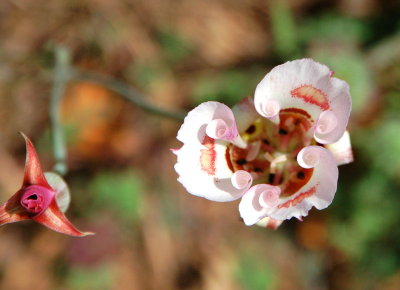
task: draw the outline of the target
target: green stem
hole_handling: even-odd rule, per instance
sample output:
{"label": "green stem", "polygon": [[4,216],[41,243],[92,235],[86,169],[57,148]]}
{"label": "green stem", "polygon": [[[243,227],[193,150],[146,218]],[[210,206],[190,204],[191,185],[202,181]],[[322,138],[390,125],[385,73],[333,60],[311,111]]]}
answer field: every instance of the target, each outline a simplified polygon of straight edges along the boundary
{"label": "green stem", "polygon": [[185,118],[186,113],[179,111],[173,111],[164,109],[150,103],[146,99],[146,97],[141,94],[136,90],[120,81],[95,73],[78,69],[74,69],[72,73],[72,77],[76,80],[83,80],[96,83],[105,87],[113,91],[146,111],[151,113],[181,121]]}
{"label": "green stem", "polygon": [[72,68],[70,64],[70,54],[68,48],[58,45],[55,48],[55,65],[52,91],[49,110],[52,127],[53,151],[55,162],[53,170],[61,175],[65,175],[68,170],[66,162],[67,158],[67,153],[64,132],[60,120],[59,110],[61,101],[64,94],[67,83],[72,80],[79,81],[87,81],[96,83],[113,91],[148,112],[180,121],[184,119],[186,113],[179,111],[173,111],[164,109],[150,103],[138,91],[119,81],[102,75],[87,71]]}
{"label": "green stem", "polygon": [[66,85],[70,79],[71,74],[70,69],[70,55],[68,49],[62,46],[55,46],[55,65],[52,92],[50,102],[50,114],[53,144],[53,152],[55,160],[55,164],[52,170],[64,176],[68,170],[66,162],[67,155],[64,132],[61,124],[59,111],[61,99],[64,96]]}

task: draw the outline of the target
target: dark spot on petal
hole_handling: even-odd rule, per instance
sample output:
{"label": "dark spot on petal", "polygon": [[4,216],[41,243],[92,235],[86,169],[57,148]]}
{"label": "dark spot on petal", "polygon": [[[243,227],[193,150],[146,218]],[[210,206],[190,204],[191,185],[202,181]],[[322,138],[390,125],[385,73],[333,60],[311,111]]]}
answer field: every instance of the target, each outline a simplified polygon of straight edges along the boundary
{"label": "dark spot on petal", "polygon": [[243,165],[247,163],[247,160],[243,158],[244,159],[239,159],[235,162],[239,165]]}
{"label": "dark spot on petal", "polygon": [[250,134],[254,133],[256,129],[255,125],[252,125],[248,127],[245,132],[248,134]]}
{"label": "dark spot on petal", "polygon": [[39,197],[35,194],[33,194],[29,196],[28,199],[35,200],[39,199],[37,198]]}
{"label": "dark spot on petal", "polygon": [[264,171],[260,168],[259,167],[255,167],[254,170],[256,172],[261,172]]}
{"label": "dark spot on petal", "polygon": [[287,135],[288,133],[288,131],[281,128],[280,130],[279,128],[279,134],[282,135]]}
{"label": "dark spot on petal", "polygon": [[297,172],[297,175],[296,175],[298,179],[302,179],[302,181],[305,177],[305,175],[303,171],[301,171]]}
{"label": "dark spot on petal", "polygon": [[270,172],[268,179],[268,183],[271,184],[273,183],[275,176],[275,174],[271,173]]}
{"label": "dark spot on petal", "polygon": [[270,142],[266,139],[264,139],[262,140],[263,144],[268,145],[270,145]]}

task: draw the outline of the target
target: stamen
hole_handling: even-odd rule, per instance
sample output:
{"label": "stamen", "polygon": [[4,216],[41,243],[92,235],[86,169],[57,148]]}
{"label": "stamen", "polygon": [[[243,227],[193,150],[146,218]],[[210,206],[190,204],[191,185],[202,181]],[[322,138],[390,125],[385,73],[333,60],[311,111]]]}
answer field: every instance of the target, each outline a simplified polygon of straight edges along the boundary
{"label": "stamen", "polygon": [[267,151],[264,155],[265,159],[271,163],[272,163],[275,158],[268,152]]}
{"label": "stamen", "polygon": [[268,141],[266,140],[268,143],[268,144],[263,141],[263,144],[262,142],[261,147],[264,151],[272,153],[274,150],[274,148],[270,146]]}
{"label": "stamen", "polygon": [[266,152],[264,155],[264,156],[270,163],[270,173],[274,174],[276,173],[277,165],[280,163],[287,161],[287,156],[284,154],[278,153],[277,152],[275,157],[270,154],[271,153]]}
{"label": "stamen", "polygon": [[248,161],[252,161],[258,156],[261,146],[261,141],[256,141],[258,142],[254,142],[249,145],[249,150],[247,154],[246,159]]}

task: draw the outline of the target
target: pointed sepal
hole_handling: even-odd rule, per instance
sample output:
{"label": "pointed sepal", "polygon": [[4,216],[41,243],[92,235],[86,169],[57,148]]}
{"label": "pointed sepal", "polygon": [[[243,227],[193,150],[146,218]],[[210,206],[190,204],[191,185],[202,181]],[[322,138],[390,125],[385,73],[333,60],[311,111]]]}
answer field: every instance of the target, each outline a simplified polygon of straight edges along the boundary
{"label": "pointed sepal", "polygon": [[3,203],[0,207],[0,226],[7,224],[25,220],[30,219],[30,216],[28,212],[21,206],[20,201],[23,192],[19,191],[13,195],[7,202]]}
{"label": "pointed sepal", "polygon": [[39,159],[36,151],[34,146],[31,141],[24,133],[20,132],[25,140],[26,144],[26,157],[24,175],[23,182],[23,186],[36,185],[45,186],[43,187],[51,188],[46,179],[43,173]]}
{"label": "pointed sepal", "polygon": [[80,237],[95,234],[91,232],[82,232],[75,228],[69,220],[65,216],[59,208],[55,199],[53,199],[47,209],[41,214],[34,217],[31,219],[49,228],[50,229],[63,234]]}

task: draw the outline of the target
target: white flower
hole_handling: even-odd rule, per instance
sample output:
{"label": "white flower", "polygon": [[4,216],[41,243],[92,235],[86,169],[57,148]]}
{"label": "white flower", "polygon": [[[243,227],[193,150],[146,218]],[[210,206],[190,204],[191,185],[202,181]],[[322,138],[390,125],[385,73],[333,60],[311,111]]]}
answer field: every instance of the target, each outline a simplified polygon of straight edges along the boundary
{"label": "white flower", "polygon": [[181,148],[173,151],[177,156],[176,170],[179,175],[178,181],[182,183],[189,193],[215,201],[224,202],[242,198],[239,207],[240,214],[246,225],[259,223],[276,229],[282,221],[294,217],[301,219],[313,206],[319,209],[327,208],[332,201],[337,188],[338,170],[337,165],[352,162],[351,146],[348,132],[344,135],[351,108],[351,100],[347,84],[343,81],[332,77],[331,71],[325,66],[307,58],[286,63],[273,69],[261,82],[257,87],[254,100],[248,96],[231,110],[226,105],[216,102],[208,102],[201,104],[189,113],[179,131],[177,138],[184,144]]}

